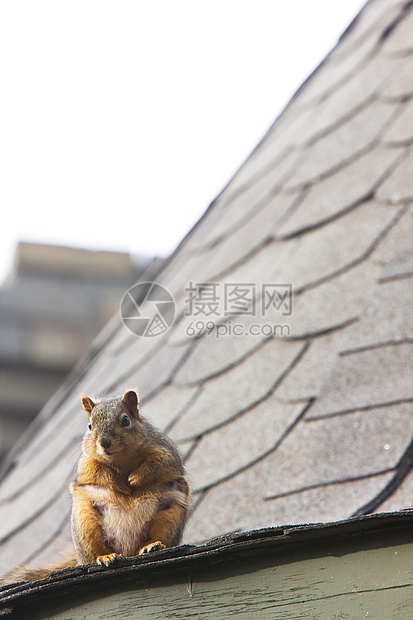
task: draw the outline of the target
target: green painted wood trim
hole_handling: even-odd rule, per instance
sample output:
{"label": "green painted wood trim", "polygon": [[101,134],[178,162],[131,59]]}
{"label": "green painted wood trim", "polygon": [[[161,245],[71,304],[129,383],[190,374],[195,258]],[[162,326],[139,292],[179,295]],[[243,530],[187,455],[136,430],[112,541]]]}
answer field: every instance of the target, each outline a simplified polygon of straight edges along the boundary
{"label": "green painted wood trim", "polygon": [[410,620],[413,616],[413,583],[412,512],[382,515],[321,526],[305,526],[257,531],[220,538],[203,547],[183,547],[165,551],[144,560],[126,559],[118,568],[107,570],[93,566],[68,569],[29,586],[25,584],[4,590],[0,610],[6,617],[8,608],[13,611],[13,617],[40,619],[93,618],[224,618],[239,617],[243,620],[247,618],[339,618],[346,619],[375,618],[386,620]]}

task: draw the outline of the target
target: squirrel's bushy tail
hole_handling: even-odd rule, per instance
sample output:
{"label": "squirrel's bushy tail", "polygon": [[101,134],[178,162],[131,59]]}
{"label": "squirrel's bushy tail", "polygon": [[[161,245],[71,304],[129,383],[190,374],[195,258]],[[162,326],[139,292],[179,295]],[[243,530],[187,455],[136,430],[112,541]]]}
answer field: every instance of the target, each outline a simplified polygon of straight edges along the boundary
{"label": "squirrel's bushy tail", "polygon": [[0,585],[4,585],[22,581],[34,581],[46,578],[49,573],[51,572],[78,565],[74,550],[68,550],[62,557],[60,561],[56,561],[55,563],[36,568],[31,568],[24,564],[15,569],[2,578],[0,580]]}

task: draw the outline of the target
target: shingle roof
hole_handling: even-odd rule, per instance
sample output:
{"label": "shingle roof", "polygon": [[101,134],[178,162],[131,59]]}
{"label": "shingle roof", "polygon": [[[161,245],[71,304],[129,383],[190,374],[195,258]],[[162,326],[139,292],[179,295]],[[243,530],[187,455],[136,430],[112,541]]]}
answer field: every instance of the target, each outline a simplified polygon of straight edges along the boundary
{"label": "shingle roof", "polygon": [[[412,504],[413,414],[413,173],[413,2],[371,0],[323,63],[305,83],[252,154],[159,273],[146,275],[171,291],[177,307],[174,325],[160,337],[136,337],[115,316],[66,384],[47,405],[9,463],[0,488],[0,569],[4,571],[23,561],[40,563],[68,543],[70,501],[66,487],[73,474],[85,421],[78,395],[124,392],[125,387],[138,386],[144,414],[169,433],[182,449],[194,491],[194,506],[184,537],[185,542],[199,542],[229,532],[277,525],[345,519],[356,513],[402,509]],[[210,334],[194,337],[199,322],[215,322]]]}

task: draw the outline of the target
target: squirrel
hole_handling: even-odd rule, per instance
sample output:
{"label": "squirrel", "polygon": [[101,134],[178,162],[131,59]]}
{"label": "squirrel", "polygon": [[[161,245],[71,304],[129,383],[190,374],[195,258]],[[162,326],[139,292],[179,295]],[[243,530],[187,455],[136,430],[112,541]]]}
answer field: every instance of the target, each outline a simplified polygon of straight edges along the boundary
{"label": "squirrel", "polygon": [[12,572],[3,583],[10,583],[10,579],[30,581],[45,578],[49,572],[80,564],[94,563],[109,566],[121,557],[140,555],[179,544],[188,512],[190,501],[189,487],[181,457],[175,445],[140,413],[137,391],[129,390],[122,397],[104,398],[95,403],[88,395],[81,398],[82,404],[89,417],[89,424],[83,439],[82,453],[78,466],[76,479],[70,486],[72,499],[71,527],[74,550],[60,562],[52,566],[35,569],[21,567]]}

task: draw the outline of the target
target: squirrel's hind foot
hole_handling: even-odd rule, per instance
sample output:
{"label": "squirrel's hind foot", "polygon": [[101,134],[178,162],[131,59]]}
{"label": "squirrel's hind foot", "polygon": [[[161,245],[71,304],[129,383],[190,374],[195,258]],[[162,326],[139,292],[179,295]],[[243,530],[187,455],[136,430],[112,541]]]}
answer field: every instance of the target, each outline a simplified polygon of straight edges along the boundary
{"label": "squirrel's hind foot", "polygon": [[161,541],[158,541],[151,543],[141,548],[138,555],[146,554],[149,553],[160,550],[165,549],[166,547]]}
{"label": "squirrel's hind foot", "polygon": [[113,563],[117,560],[122,557],[122,554],[113,553],[112,554],[102,555],[98,556],[96,560],[98,564],[102,566],[104,565],[108,567],[109,565]]}

